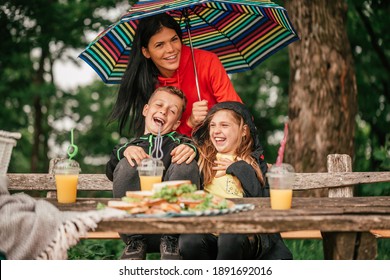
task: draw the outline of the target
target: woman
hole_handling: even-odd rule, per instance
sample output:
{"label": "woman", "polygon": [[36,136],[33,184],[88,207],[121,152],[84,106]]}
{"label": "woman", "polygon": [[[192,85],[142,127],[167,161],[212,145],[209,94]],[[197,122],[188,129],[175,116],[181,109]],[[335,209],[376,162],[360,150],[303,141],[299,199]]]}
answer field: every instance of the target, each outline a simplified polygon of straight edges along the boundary
{"label": "woman", "polygon": [[224,101],[234,101],[243,102],[235,91],[223,66],[215,54],[204,50],[194,49],[195,62],[197,69],[201,100],[199,100],[196,84],[192,58],[190,48],[182,44],[182,34],[179,24],[170,16],[165,13],[141,19],[137,28],[127,68],[123,76],[116,102],[111,115],[110,121],[118,120],[120,133],[129,121],[129,130],[139,137],[144,131],[144,120],[141,116],[143,107],[149,99],[152,92],[159,86],[176,86],[185,93],[188,103],[187,107],[181,118],[181,124],[176,131],[191,137],[192,128],[201,123],[210,108],[216,103]]}

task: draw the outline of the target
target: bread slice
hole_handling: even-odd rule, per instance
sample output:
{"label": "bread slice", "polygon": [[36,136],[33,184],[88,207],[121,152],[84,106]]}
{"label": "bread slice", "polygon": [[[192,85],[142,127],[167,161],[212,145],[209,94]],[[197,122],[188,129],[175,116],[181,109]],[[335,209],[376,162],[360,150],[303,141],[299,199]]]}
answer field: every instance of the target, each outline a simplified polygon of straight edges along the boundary
{"label": "bread slice", "polygon": [[169,187],[178,187],[184,184],[192,184],[190,180],[174,180],[170,181],[164,181],[160,183],[157,183],[153,184],[153,188],[154,192],[158,192],[159,191],[164,187],[168,186]]}
{"label": "bread slice", "polygon": [[154,193],[153,191],[127,191],[126,194],[127,197],[138,198],[142,199],[145,198],[151,197]]}
{"label": "bread slice", "polygon": [[139,205],[139,203],[131,203],[123,201],[117,200],[109,200],[107,206],[109,207],[118,209],[123,210],[129,210]]}

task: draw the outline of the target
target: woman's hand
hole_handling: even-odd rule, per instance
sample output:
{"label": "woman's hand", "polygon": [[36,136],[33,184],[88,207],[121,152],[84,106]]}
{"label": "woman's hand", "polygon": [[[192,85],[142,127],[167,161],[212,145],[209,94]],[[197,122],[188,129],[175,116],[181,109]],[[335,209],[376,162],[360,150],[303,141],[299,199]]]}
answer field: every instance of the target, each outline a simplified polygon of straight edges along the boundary
{"label": "woman's hand", "polygon": [[191,163],[191,162],[196,156],[194,149],[189,146],[184,144],[180,144],[180,145],[173,149],[170,155],[172,156],[172,162],[175,163],[180,164],[184,162],[187,164]]}
{"label": "woman's hand", "polygon": [[149,156],[143,149],[143,148],[136,146],[129,146],[125,149],[124,154],[124,155],[128,161],[131,166],[134,167],[135,165],[134,161],[135,162],[139,165],[142,159],[149,158]]}
{"label": "woman's hand", "polygon": [[217,171],[216,177],[220,177],[226,175],[226,171],[230,165],[234,163],[234,161],[227,158],[222,158],[213,162],[217,165],[215,166],[213,166],[212,169]]}
{"label": "woman's hand", "polygon": [[193,102],[192,113],[188,120],[187,119],[187,124],[192,128],[193,128],[199,125],[205,118],[208,112],[208,102],[207,100],[203,100],[201,101]]}

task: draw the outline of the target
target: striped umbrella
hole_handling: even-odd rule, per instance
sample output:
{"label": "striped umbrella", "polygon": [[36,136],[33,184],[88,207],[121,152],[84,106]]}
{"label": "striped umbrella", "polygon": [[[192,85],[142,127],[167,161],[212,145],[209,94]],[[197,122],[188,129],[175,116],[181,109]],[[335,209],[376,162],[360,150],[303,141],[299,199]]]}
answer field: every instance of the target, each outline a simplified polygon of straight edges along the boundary
{"label": "striped umbrella", "polygon": [[100,34],[89,45],[79,56],[95,70],[105,83],[119,83],[128,63],[129,55],[132,47],[132,43],[139,19],[161,13],[166,13],[172,16],[182,27],[183,35],[183,43],[193,47],[207,50],[213,52],[218,56],[228,73],[235,73],[252,69],[268,57],[289,44],[299,39],[290,21],[284,8],[270,1],[229,0],[222,1],[214,0],[209,1],[203,0],[171,0],[155,1],[141,0],[131,7],[129,11],[117,22],[113,24]]}

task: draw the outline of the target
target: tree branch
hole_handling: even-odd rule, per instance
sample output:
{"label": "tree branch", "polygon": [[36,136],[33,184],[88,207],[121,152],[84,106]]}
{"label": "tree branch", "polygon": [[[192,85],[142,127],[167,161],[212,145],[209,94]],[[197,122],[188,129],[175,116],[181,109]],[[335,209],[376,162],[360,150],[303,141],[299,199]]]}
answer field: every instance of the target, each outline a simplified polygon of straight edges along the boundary
{"label": "tree branch", "polygon": [[371,43],[373,48],[377,54],[380,60],[387,72],[390,72],[390,64],[385,54],[380,46],[379,46],[377,37],[372,27],[368,17],[364,14],[361,7],[356,5],[356,3],[353,4],[358,14],[362,21],[364,26],[368,33],[371,40]]}

